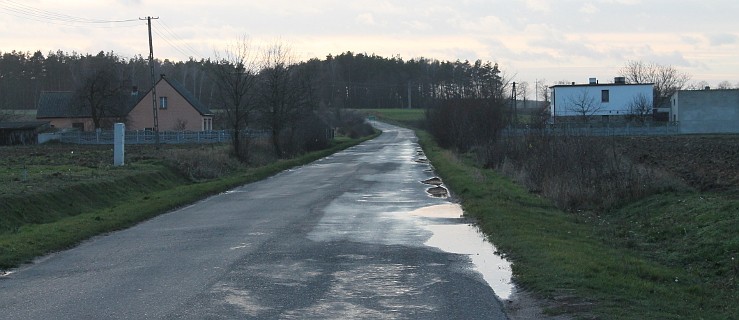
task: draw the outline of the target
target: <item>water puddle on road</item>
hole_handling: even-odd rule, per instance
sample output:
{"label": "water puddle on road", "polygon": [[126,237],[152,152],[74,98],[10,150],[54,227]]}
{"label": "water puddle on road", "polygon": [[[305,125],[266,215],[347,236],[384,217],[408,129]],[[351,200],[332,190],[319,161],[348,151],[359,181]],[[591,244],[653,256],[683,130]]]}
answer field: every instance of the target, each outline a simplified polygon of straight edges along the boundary
{"label": "water puddle on road", "polygon": [[[496,247],[486,239],[477,226],[466,223],[459,223],[463,215],[463,211],[460,205],[451,203],[426,207],[410,212],[412,216],[426,218],[425,228],[434,234],[426,241],[425,245],[438,248],[446,252],[468,255],[475,266],[475,270],[481,273],[484,279],[501,300],[509,299],[513,291],[511,263],[496,254]],[[458,223],[448,223],[457,219]]]}

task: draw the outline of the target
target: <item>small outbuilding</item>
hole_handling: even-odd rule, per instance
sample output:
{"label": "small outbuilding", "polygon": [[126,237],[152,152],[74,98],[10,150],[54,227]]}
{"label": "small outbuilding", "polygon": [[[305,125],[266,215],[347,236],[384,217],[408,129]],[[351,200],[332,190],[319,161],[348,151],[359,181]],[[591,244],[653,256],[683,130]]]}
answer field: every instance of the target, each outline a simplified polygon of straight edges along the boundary
{"label": "small outbuilding", "polygon": [[693,134],[710,133],[739,133],[739,89],[728,89],[712,90],[709,87],[705,90],[681,90],[676,92],[670,99],[670,120],[679,124],[680,133],[689,133]]}
{"label": "small outbuilding", "polygon": [[49,129],[49,121],[29,121],[27,122],[0,122],[0,145],[24,145],[37,144],[39,132]]}

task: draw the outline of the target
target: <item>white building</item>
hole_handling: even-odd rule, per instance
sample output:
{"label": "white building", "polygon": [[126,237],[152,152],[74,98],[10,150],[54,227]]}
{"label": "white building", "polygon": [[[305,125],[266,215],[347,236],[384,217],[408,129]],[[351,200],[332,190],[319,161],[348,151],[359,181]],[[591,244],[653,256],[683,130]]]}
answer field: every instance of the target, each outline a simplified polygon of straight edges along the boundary
{"label": "white building", "polygon": [[680,133],[739,133],[739,89],[729,89],[727,90],[681,90],[676,92],[670,99],[670,120],[679,123]]}
{"label": "white building", "polygon": [[653,84],[626,84],[624,77],[616,77],[613,83],[600,84],[595,78],[591,78],[588,84],[555,85],[551,87],[551,99],[550,112],[552,116],[550,121],[554,123],[558,121],[575,121],[599,119],[605,121],[612,117],[621,118],[632,115],[637,116],[651,115],[653,111]]}

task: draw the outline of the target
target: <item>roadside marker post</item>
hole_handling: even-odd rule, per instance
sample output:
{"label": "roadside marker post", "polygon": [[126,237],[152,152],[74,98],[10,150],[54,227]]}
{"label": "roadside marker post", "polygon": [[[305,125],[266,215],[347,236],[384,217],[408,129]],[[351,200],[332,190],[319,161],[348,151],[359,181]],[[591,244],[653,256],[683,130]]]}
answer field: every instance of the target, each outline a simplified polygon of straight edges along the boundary
{"label": "roadside marker post", "polygon": [[115,123],[114,130],[114,166],[123,166],[124,164],[125,128],[125,123]]}

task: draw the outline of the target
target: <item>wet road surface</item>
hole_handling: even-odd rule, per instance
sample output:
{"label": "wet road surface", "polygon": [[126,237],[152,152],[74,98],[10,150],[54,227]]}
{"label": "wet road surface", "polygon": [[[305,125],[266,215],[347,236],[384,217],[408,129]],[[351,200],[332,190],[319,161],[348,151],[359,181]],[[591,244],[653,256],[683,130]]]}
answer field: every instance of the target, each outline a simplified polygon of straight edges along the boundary
{"label": "wet road surface", "polygon": [[498,296],[505,298],[510,294],[510,268],[493,255],[493,247],[482,240],[460,215],[461,209],[442,197],[431,197],[426,190],[438,186],[420,183],[433,176],[411,131],[377,123],[385,133],[378,138],[316,162],[228,192],[153,219],[126,230],[95,238],[73,249],[49,256],[0,278],[0,318],[7,319],[506,319]]}

